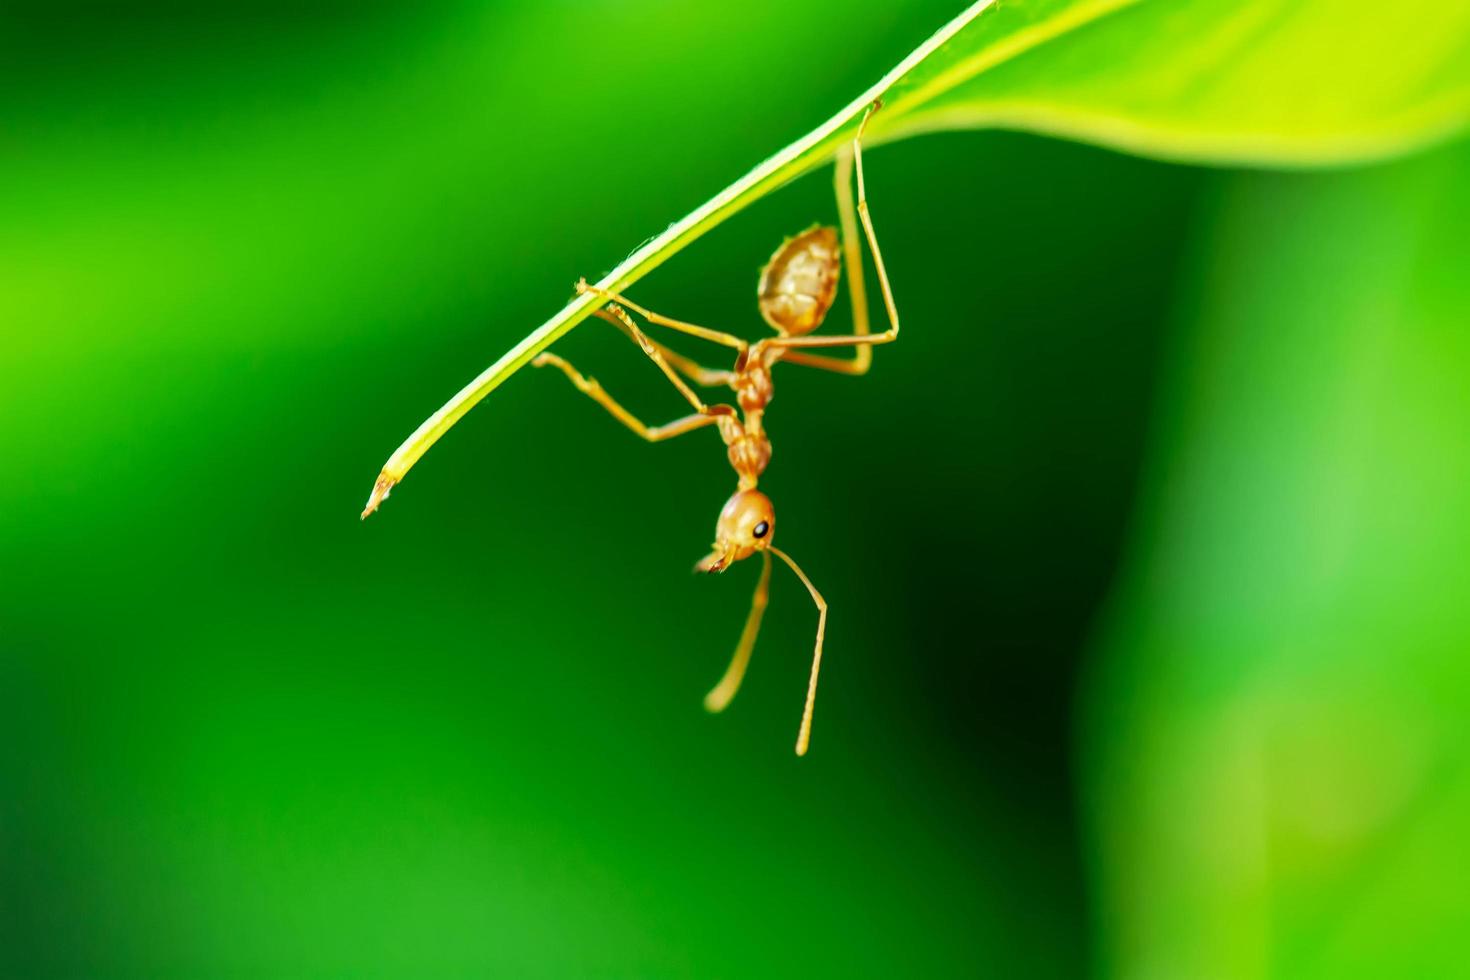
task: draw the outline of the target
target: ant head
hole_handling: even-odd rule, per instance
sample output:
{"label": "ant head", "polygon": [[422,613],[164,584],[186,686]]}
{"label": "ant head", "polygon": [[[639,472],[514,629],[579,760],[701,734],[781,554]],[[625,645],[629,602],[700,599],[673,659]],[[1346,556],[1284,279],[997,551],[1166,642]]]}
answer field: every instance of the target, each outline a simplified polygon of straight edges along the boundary
{"label": "ant head", "polygon": [[732,564],[768,547],[774,536],[774,508],[768,497],[756,489],[737,491],[724,505],[717,523],[714,550],[694,567],[697,572],[721,572]]}

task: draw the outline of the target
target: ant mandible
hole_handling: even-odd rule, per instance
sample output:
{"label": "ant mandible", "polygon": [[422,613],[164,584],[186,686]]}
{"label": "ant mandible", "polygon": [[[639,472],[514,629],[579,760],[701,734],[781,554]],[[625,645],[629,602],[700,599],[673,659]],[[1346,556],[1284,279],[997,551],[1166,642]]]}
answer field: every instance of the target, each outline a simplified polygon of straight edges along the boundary
{"label": "ant mandible", "polygon": [[[758,553],[764,562],[746,623],[725,675],[704,699],[707,710],[721,712],[733,698],[744,676],[767,602],[772,553],[788,565],[807,588],[819,612],[811,674],[795,750],[801,756],[808,750],[828,606],[812,582],[790,556],[774,546],[775,518],[772,502],[756,486],[770,459],[771,448],[762,417],[773,395],[772,369],[779,361],[857,376],[869,371],[872,347],[898,338],[899,319],[866,202],[861,143],[869,119],[881,106],[881,100],[869,105],[849,149],[837,154],[835,188],[842,231],[842,251],[849,272],[854,324],[851,336],[814,336],[835,298],[842,261],[836,229],[817,225],[785,241],[762,271],[758,288],[759,312],[778,335],[751,344],[733,335],[659,315],[620,295],[579,281],[577,293],[591,293],[609,302],[595,313],[634,340],[696,411],[662,426],[649,427],[616,402],[595,380],[584,376],[562,357],[546,351],[531,364],[559,368],[575,386],[644,439],[654,443],[709,426],[716,426],[738,479],[738,487],[719,513],[712,552],[696,564],[696,571],[715,573]],[[626,310],[631,309],[652,323],[736,350],[733,370],[709,369],[646,337]],[[870,334],[855,214],[862,222],[891,326],[885,332]],[[701,386],[733,388],[739,406],[705,404],[684,379]],[[809,352],[815,348],[855,347],[852,358],[838,358]],[[850,186],[854,163],[856,167],[857,199],[855,211]]]}

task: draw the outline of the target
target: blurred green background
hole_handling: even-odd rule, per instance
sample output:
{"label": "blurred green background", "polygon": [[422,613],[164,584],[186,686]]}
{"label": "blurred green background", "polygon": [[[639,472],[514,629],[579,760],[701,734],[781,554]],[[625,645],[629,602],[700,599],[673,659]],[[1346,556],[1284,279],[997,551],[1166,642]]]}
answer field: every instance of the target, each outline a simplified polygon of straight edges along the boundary
{"label": "blurred green background", "polygon": [[[862,380],[785,368],[769,421],[781,539],[833,606],[811,756],[792,756],[815,619],[808,597],[782,569],[745,689],[725,717],[700,710],[736,640],[758,569],[692,577],[733,480],[714,436],[644,445],[554,375],[520,373],[438,445],[372,522],[356,519],[379,464],[423,416],[627,251],[844,103],[955,13],[956,3],[623,2],[127,5],[9,2],[0,18],[0,446],[0,976],[913,976],[1324,977],[1464,975],[1470,804],[1466,482],[1470,482],[1470,150],[1454,145],[1396,164],[1307,175],[1185,169],[1013,133],[938,135],[873,150],[868,192],[907,330]],[[756,337],[755,272],[785,234],[834,217],[829,180],[813,175],[744,211],[632,290],[649,307]],[[623,337],[592,321],[555,348],[652,422],[682,414],[681,403]]]}

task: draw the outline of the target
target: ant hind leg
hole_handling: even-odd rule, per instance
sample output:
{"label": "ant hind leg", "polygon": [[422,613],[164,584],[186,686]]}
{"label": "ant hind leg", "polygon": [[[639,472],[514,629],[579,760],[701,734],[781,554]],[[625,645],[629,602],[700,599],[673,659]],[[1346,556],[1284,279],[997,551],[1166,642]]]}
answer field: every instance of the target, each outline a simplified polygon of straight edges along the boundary
{"label": "ant hind leg", "polygon": [[[869,119],[881,106],[881,99],[868,107],[849,148],[839,151],[836,163],[835,184],[854,321],[853,334],[846,336],[807,335],[799,337],[777,337],[765,341],[766,346],[790,351],[781,358],[786,362],[855,375],[866,374],[871,364],[871,345],[890,342],[898,338],[900,321],[867,203],[862,155],[862,141]],[[890,325],[889,329],[879,334],[870,334],[865,283],[857,232],[858,220],[862,226],[873,260]],[[799,348],[820,348],[854,346],[858,348],[851,359],[836,358],[802,352]],[[848,175],[852,167],[856,169],[857,201],[854,209]]]}

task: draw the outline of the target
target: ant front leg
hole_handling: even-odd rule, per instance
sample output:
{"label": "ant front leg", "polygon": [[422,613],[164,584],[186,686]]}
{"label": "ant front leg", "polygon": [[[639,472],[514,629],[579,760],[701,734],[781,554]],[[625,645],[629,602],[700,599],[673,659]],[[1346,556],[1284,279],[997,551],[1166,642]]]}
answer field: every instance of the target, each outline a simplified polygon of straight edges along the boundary
{"label": "ant front leg", "polygon": [[653,341],[640,331],[625,312],[614,303],[607,307],[592,311],[593,315],[617,327],[626,336],[647,353],[650,347],[668,364],[697,384],[707,387],[727,387],[734,378],[733,372],[708,368],[660,343]]}
{"label": "ant front leg", "polygon": [[[736,375],[730,371],[708,368],[660,343],[652,340],[640,332],[635,335],[636,327],[630,327],[626,320],[631,319],[613,303],[608,307],[594,311],[594,315],[617,326],[622,332],[641,347],[652,346],[663,359],[676,370],[697,384],[706,387],[728,387]],[[614,311],[625,314],[621,319]]]}
{"label": "ant front leg", "polygon": [[708,368],[658,342],[650,341],[652,345],[671,366],[698,385],[705,387],[728,387],[737,376],[732,371]]}
{"label": "ant front leg", "polygon": [[659,348],[641,332],[624,310],[614,305],[595,311],[595,315],[613,324],[634,340],[696,410],[695,414],[658,427],[649,427],[609,395],[595,379],[585,377],[563,358],[551,352],[543,352],[531,361],[534,367],[554,366],[560,369],[574,386],[597,402],[622,423],[648,441],[661,441],[712,424],[722,423],[722,434],[738,415],[736,409],[727,405],[707,406],[689,387],[664,358]]}
{"label": "ant front leg", "polygon": [[743,354],[749,345],[747,341],[730,334],[674,319],[655,313],[616,293],[588,283],[584,277],[576,285],[576,290],[579,295],[590,292],[608,301],[634,310],[650,322],[662,326],[732,348]]}
{"label": "ant front leg", "polygon": [[609,395],[595,379],[585,377],[566,360],[551,352],[542,352],[531,362],[534,367],[552,366],[560,369],[576,388],[604,407],[607,411],[635,433],[650,442],[659,442],[721,421],[724,416],[713,414],[693,414],[661,426],[649,427]]}
{"label": "ant front leg", "polygon": [[[617,326],[636,342],[698,413],[702,415],[736,417],[736,408],[726,405],[706,406],[664,357],[665,348],[651,341],[636,325],[626,311],[616,304],[610,304],[607,308],[595,310],[593,314]],[[677,360],[683,362],[686,367],[706,371],[682,356],[675,355]]]}

